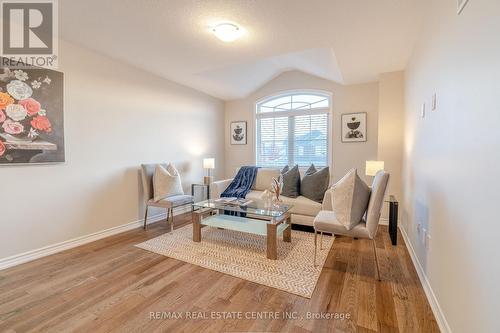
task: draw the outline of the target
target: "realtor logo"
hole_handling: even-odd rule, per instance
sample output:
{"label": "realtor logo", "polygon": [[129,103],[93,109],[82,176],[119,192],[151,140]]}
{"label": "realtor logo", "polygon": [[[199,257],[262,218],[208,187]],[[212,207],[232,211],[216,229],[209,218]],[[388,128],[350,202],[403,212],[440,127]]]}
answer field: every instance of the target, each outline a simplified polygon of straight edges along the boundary
{"label": "realtor logo", "polygon": [[55,67],[57,57],[56,53],[57,49],[57,4],[56,0],[21,1],[7,0],[2,0],[1,3],[2,30],[1,34],[2,40],[1,44],[2,50],[2,66],[17,67],[33,66],[44,67]]}

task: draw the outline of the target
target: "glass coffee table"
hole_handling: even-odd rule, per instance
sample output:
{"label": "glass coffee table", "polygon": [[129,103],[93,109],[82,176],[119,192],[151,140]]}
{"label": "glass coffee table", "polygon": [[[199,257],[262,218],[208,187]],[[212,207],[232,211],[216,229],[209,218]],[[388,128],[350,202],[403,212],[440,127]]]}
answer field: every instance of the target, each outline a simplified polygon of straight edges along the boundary
{"label": "glass coffee table", "polygon": [[284,242],[291,242],[291,222],[290,213],[291,205],[279,204],[270,204],[258,201],[253,201],[246,205],[242,206],[210,199],[193,204],[193,242],[201,242],[201,228],[207,226],[265,236],[267,240],[267,258],[277,260],[277,246],[278,236],[282,235]]}

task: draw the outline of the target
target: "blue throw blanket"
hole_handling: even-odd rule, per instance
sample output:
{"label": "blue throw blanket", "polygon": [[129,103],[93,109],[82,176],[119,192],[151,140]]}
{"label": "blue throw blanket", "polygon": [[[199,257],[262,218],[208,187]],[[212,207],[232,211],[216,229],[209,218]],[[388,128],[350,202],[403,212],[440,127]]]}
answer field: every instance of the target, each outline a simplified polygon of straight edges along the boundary
{"label": "blue throw blanket", "polygon": [[228,197],[245,198],[248,192],[250,192],[253,183],[256,177],[258,168],[254,166],[242,166],[233,180],[223,193],[222,192],[221,197]]}

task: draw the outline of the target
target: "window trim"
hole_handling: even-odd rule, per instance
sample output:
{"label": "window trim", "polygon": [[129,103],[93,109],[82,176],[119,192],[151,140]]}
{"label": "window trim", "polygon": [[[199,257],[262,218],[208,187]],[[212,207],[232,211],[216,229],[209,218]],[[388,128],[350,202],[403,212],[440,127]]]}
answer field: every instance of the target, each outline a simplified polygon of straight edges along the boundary
{"label": "window trim", "polygon": [[298,116],[305,115],[330,114],[329,110],[331,109],[329,108],[319,108],[315,109],[309,110],[302,111],[304,110],[296,111],[284,111],[274,112],[258,113],[255,118],[257,119],[274,118],[281,117]]}
{"label": "window trim", "polygon": [[[298,116],[302,115],[327,114],[327,165],[331,170],[333,158],[333,125],[332,127],[333,119],[333,93],[329,91],[317,89],[294,89],[292,90],[285,90],[272,94],[268,95],[257,100],[254,105],[254,118],[253,116],[254,133],[255,137],[253,141],[253,155],[254,165],[257,165],[257,144],[259,136],[257,123],[259,119],[282,117],[288,117],[291,115]],[[308,94],[323,96],[328,98],[329,107],[325,108],[309,109],[305,110],[268,112],[258,113],[260,105],[270,100],[291,95],[303,95]],[[300,169],[308,169],[305,167],[300,167]]]}
{"label": "window trim", "polygon": [[[260,105],[265,103],[273,99],[274,99],[291,95],[300,95],[309,94],[313,95],[324,96],[328,98],[330,107],[326,108],[320,108],[323,109],[327,109],[331,114],[332,104],[332,96],[333,94],[329,91],[322,90],[318,89],[293,89],[291,90],[285,90],[274,93],[266,96],[259,99],[255,102],[255,114],[267,114],[265,113],[258,113],[258,109]],[[295,112],[293,111],[278,111],[279,113],[286,112]],[[274,114],[274,112],[268,112],[266,113]],[[320,110],[319,109],[312,109],[314,110]]]}

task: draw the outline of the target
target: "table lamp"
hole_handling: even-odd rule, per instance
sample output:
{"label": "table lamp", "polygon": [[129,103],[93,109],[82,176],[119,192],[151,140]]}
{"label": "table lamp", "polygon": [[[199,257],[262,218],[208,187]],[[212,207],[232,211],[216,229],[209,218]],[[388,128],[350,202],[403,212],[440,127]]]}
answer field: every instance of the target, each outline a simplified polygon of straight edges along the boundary
{"label": "table lamp", "polygon": [[204,183],[205,185],[209,185],[212,183],[213,179],[212,175],[211,177],[211,172],[210,170],[215,168],[215,159],[213,158],[204,158],[203,161],[203,168],[206,169],[207,169],[208,175],[204,177]]}
{"label": "table lamp", "polygon": [[366,170],[365,174],[368,176],[375,176],[378,171],[383,170],[384,170],[384,161],[366,161]]}

